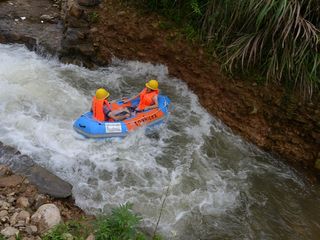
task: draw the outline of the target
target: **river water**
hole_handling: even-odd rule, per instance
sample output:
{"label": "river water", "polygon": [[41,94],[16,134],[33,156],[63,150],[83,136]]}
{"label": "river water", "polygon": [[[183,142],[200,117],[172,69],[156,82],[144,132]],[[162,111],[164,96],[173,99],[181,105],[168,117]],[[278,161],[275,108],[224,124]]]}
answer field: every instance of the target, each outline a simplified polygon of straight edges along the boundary
{"label": "river water", "polygon": [[[236,136],[219,121],[202,108],[197,98],[181,80],[169,77],[166,66],[130,61],[130,62],[115,60],[110,67],[91,71],[77,66],[61,64],[56,59],[47,59],[39,56],[20,45],[0,45],[0,142],[14,146],[22,152],[31,156],[38,163],[72,184],[76,204],[87,212],[96,214],[109,213],[111,208],[129,202],[134,204],[134,211],[144,216],[143,227],[152,231],[158,219],[162,203],[165,199],[158,231],[168,239],[320,239],[320,191],[319,186],[311,186],[305,183],[302,177],[287,166]],[[161,92],[171,98],[173,107],[165,124],[149,133],[142,129],[121,140],[95,142],[78,136],[72,128],[73,121],[90,107],[91,98],[97,88],[105,87],[110,91],[112,99],[135,94],[143,88],[145,82],[151,78],[157,78],[160,84]]]}

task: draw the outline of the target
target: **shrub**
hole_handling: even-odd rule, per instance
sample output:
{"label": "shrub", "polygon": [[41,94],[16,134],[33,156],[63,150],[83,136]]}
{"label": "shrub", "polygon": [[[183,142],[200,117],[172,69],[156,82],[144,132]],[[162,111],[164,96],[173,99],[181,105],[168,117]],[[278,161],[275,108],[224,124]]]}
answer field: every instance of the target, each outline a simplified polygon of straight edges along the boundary
{"label": "shrub", "polygon": [[137,230],[137,228],[142,218],[132,212],[132,204],[126,204],[112,210],[112,214],[108,217],[99,217],[96,223],[96,230],[95,234],[96,240],[113,240],[117,239],[126,240],[142,240],[146,238],[142,233]]}

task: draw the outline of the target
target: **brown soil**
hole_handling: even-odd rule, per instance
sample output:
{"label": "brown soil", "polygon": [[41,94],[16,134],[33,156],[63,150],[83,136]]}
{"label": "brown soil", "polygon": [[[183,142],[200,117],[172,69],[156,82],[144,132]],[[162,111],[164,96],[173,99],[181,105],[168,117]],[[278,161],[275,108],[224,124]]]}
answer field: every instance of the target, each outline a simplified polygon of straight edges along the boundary
{"label": "brown soil", "polygon": [[261,86],[247,80],[231,79],[227,77],[221,72],[219,64],[211,60],[206,51],[200,44],[187,41],[178,30],[165,30],[161,28],[161,23],[165,21],[155,14],[151,13],[144,13],[120,1],[112,0],[104,0],[100,8],[97,12],[99,19],[98,23],[94,24],[94,35],[93,40],[95,46],[99,46],[98,59],[109,59],[113,55],[121,59],[138,60],[147,62],[167,64],[170,74],[187,82],[189,88],[197,94],[202,105],[211,113],[220,119],[236,133],[265,150],[285,159],[293,166],[306,169],[313,177],[315,172],[314,163],[320,156],[320,106],[315,104],[319,102],[319,98],[314,97],[313,102],[307,103],[299,99],[297,94],[289,95],[282,91],[280,87],[275,85]]}

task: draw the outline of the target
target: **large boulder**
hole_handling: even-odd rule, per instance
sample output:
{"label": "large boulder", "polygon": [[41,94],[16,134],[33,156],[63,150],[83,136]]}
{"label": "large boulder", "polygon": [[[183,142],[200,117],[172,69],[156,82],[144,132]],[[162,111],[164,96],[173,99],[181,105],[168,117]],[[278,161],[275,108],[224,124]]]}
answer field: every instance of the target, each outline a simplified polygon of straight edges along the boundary
{"label": "large boulder", "polygon": [[[38,190],[42,193],[44,193],[56,198],[64,198],[68,197],[72,195],[72,185],[61,179],[54,174],[42,167],[35,163],[29,156],[22,154],[18,151],[8,146],[4,146],[1,148],[0,146],[0,160],[6,164],[17,174],[23,175],[28,178],[29,182],[37,186]],[[4,187],[17,185],[23,181],[23,178],[19,176],[14,175],[7,177],[1,178],[0,185]]]}
{"label": "large boulder", "polygon": [[39,231],[39,232],[43,233],[49,230],[61,222],[61,216],[60,211],[56,205],[52,204],[45,204],[41,206],[40,206],[38,210],[33,214],[31,218],[31,222],[36,225]]}

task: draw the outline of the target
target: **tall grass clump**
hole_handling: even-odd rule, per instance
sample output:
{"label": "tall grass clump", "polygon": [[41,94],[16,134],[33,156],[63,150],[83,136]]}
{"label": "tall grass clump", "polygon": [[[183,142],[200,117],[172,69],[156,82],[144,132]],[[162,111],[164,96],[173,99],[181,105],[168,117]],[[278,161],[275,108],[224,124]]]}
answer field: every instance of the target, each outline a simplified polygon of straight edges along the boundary
{"label": "tall grass clump", "polygon": [[99,217],[96,223],[95,240],[114,240],[118,239],[125,240],[142,240],[146,239],[145,235],[141,233],[138,229],[139,224],[142,219],[136,214],[132,213],[132,204],[126,204],[114,209],[113,208],[111,215],[106,217]]}
{"label": "tall grass clump", "polygon": [[208,44],[215,47],[215,51],[225,69],[232,73],[236,70],[245,73],[258,73],[267,81],[271,81],[295,88],[298,87],[305,96],[311,96],[314,92],[319,90],[320,84],[320,43],[319,39],[320,33],[320,0],[315,0],[139,0],[148,8],[163,13],[179,23],[184,23],[196,30],[200,38]]}
{"label": "tall grass clump", "polygon": [[213,0],[208,2],[207,8],[202,20],[201,32],[203,39],[209,42],[216,42],[220,47],[219,52],[223,58],[224,65],[228,70],[239,69],[243,71],[250,70],[257,70],[269,80],[281,83],[285,83],[295,87],[298,85],[304,94],[311,96],[314,91],[319,89],[320,81],[320,76],[319,72],[320,68],[319,36],[320,22],[320,1],[316,0],[244,0],[240,1],[230,0]]}

